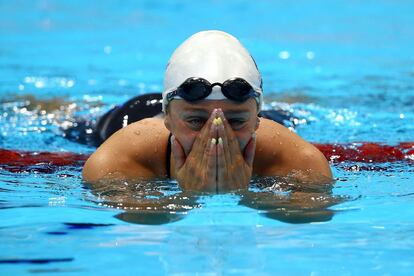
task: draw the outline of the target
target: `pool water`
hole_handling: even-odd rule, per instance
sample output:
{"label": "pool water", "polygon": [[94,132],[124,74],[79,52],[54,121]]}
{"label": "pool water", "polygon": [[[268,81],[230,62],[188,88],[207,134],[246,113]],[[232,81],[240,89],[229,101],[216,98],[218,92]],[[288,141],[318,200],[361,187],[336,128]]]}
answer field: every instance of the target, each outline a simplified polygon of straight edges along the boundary
{"label": "pool water", "polygon": [[[391,146],[414,141],[414,58],[412,50],[414,39],[414,4],[410,1],[296,1],[292,3],[284,1],[79,1],[36,0],[30,1],[0,1],[0,149],[42,152],[67,152],[88,155],[95,149],[66,139],[61,129],[72,125],[77,117],[93,119],[112,107],[136,95],[161,90],[165,65],[172,51],[191,34],[204,29],[221,29],[238,37],[254,56],[263,75],[266,107],[291,111],[297,120],[290,125],[299,135],[314,143],[333,143],[376,142]],[[301,198],[292,198],[294,187],[288,179],[254,179],[249,194],[198,195],[182,193],[175,182],[157,181],[109,185],[93,190],[81,181],[81,164],[58,166],[43,163],[15,169],[2,163],[0,169],[0,275],[41,273],[102,274],[184,274],[325,275],[382,274],[410,275],[414,269],[414,156],[407,156],[403,161],[372,163],[344,162],[331,164],[336,180],[332,190],[305,186]]]}

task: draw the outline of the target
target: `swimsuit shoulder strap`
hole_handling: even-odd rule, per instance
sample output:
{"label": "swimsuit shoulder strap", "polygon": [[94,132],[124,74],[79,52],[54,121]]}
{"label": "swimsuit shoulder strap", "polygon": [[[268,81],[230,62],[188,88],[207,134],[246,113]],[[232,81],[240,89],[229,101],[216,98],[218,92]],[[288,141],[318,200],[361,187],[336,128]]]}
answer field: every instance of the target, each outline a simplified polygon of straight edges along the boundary
{"label": "swimsuit shoulder strap", "polygon": [[166,163],[165,161],[166,168],[167,178],[171,178],[171,173],[170,168],[171,164],[170,160],[171,156],[171,139],[172,133],[170,133],[168,137],[167,147],[166,154]]}

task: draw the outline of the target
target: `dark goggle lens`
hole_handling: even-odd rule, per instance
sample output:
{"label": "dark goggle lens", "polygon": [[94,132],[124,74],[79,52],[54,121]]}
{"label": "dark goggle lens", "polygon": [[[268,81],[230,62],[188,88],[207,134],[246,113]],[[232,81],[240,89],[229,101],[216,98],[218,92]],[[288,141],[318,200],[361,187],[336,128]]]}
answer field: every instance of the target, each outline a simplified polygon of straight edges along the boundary
{"label": "dark goggle lens", "polygon": [[223,84],[222,91],[224,95],[230,99],[241,102],[247,100],[250,96],[251,98],[253,88],[252,87],[248,82],[242,79],[233,79],[235,80],[231,80],[227,81]]}
{"label": "dark goggle lens", "polygon": [[211,90],[210,84],[200,79],[192,79],[183,83],[179,88],[179,95],[183,98],[188,101],[195,101],[200,100],[206,97],[210,94]]}

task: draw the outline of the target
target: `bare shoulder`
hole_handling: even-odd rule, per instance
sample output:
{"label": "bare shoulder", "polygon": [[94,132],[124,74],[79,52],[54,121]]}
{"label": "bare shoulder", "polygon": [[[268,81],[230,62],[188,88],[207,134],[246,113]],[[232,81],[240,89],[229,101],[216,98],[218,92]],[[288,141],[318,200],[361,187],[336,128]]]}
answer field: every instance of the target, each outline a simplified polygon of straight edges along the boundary
{"label": "bare shoulder", "polygon": [[259,127],[257,131],[257,140],[254,167],[254,172],[259,175],[286,175],[295,171],[310,171],[328,177],[332,177],[331,171],[328,163],[324,155],[314,146],[287,128],[271,120],[261,118]]}
{"label": "bare shoulder", "polygon": [[169,132],[165,127],[163,119],[155,118],[148,118],[131,124],[115,133],[100,146],[89,158],[85,164],[83,171],[83,178],[87,181],[96,181],[107,177],[116,178],[131,178],[142,177],[146,178],[159,176],[165,174],[165,169],[163,165],[165,161],[165,154]]}

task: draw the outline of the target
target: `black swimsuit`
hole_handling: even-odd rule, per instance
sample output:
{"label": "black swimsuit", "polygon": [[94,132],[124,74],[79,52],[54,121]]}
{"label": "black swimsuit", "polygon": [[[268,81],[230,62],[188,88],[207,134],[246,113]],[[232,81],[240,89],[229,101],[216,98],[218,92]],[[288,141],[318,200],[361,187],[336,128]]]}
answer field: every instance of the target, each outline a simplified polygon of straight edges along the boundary
{"label": "black swimsuit", "polygon": [[[122,105],[114,107],[98,119],[90,118],[80,118],[70,127],[63,130],[65,138],[79,143],[97,147],[99,146],[114,133],[126,125],[124,123],[129,124],[146,118],[150,118],[158,115],[162,113],[162,93],[151,93],[137,96],[129,100]],[[259,117],[270,119],[284,125],[289,124],[291,126],[294,118],[290,112],[282,110],[264,110],[259,113]],[[167,177],[170,178],[170,167],[171,149],[170,134],[168,138],[166,154],[166,169]]]}

